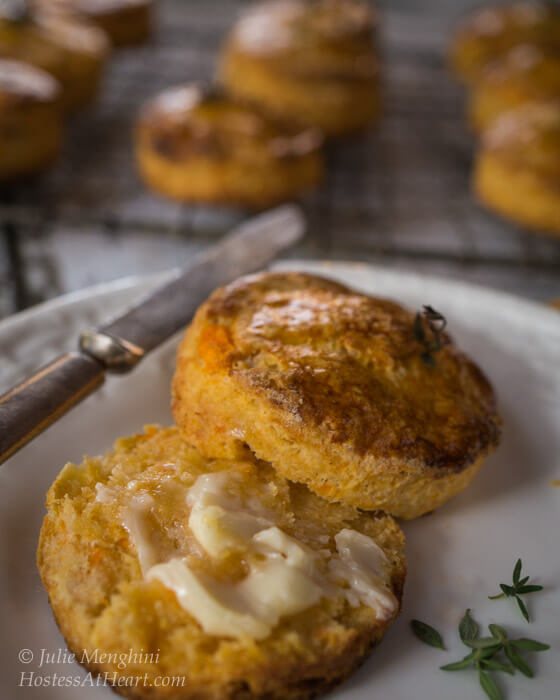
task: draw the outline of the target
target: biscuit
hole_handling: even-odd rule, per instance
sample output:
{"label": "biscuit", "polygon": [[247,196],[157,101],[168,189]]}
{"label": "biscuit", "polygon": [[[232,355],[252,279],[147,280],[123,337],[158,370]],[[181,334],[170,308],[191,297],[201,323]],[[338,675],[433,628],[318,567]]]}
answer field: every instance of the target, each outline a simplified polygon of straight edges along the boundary
{"label": "biscuit", "polygon": [[380,112],[379,75],[379,57],[374,41],[375,18],[370,8],[358,0],[320,0],[308,3],[297,0],[273,0],[248,10],[237,22],[226,41],[219,65],[219,79],[233,95],[254,102],[270,113],[288,121],[318,128],[329,135],[337,135],[362,129],[375,121]]}
{"label": "biscuit", "polygon": [[505,218],[537,232],[560,237],[560,101],[529,103],[499,117],[483,135],[475,161],[473,176],[473,189],[480,202],[489,209]]}
{"label": "biscuit", "polygon": [[323,170],[320,136],[314,130],[289,127],[276,123],[249,105],[240,103],[214,89],[188,85],[167,90],[146,106],[142,112],[137,130],[136,151],[140,174],[149,187],[171,198],[183,201],[234,204],[258,209],[299,196],[319,183]]}
{"label": "biscuit", "polygon": [[282,476],[300,482],[328,500],[346,503],[364,509],[379,509],[406,519],[431,511],[467,486],[497,443],[501,431],[492,388],[477,366],[451,342],[436,353],[434,366],[430,366],[415,332],[415,315],[394,302],[361,294],[332,281],[300,273],[274,273],[247,277],[214,292],[199,309],[180,346],[173,384],[173,413],[186,439],[207,455],[231,457],[250,451],[271,464]]}
{"label": "biscuit", "polygon": [[143,44],[149,37],[152,30],[152,24],[153,4],[152,0],[40,0],[41,4],[59,7],[62,11],[71,13],[97,26],[105,32],[110,39],[112,45],[117,47]]}
{"label": "biscuit", "polygon": [[60,149],[61,138],[60,89],[56,80],[45,72],[17,61],[0,60],[0,180],[29,174],[43,169],[54,160]]}
{"label": "biscuit", "polygon": [[[187,700],[265,699],[290,700],[310,698],[344,680],[380,640],[398,611],[405,576],[404,537],[396,522],[384,513],[364,514],[346,506],[329,504],[304,487],[284,481],[268,465],[250,460],[207,460],[182,440],[177,428],[161,429],[151,426],[142,434],[120,440],[106,457],[86,458],[81,465],[66,464],[47,494],[47,509],[38,547],[38,567],[58,624],[77,660],[112,683],[116,692],[136,698]],[[171,572],[182,571],[182,587],[174,587]],[[223,614],[212,617],[213,604],[227,607]],[[171,679],[175,685],[164,687],[162,679]],[[253,594],[240,600],[240,591]],[[183,686],[172,680],[184,678]],[[279,619],[271,620],[274,609]]]}
{"label": "biscuit", "polygon": [[461,23],[454,37],[450,51],[450,61],[453,69],[461,79],[468,83],[476,83],[485,67],[490,63],[506,53],[516,45],[526,43],[535,44],[553,49],[560,49],[560,10],[554,3],[540,2],[522,2],[506,5],[485,7],[474,12]]}
{"label": "biscuit", "polygon": [[501,59],[491,64],[483,71],[479,80],[473,88],[469,100],[469,120],[474,129],[479,132],[489,127],[496,117],[525,103],[560,98],[560,52],[547,52],[538,46],[523,44],[514,48]]}
{"label": "biscuit", "polygon": [[18,20],[5,17],[0,18],[0,57],[18,60],[38,67],[54,76],[60,84],[62,89],[61,101],[63,108],[68,110],[83,106],[92,101],[97,93],[109,49],[108,41],[104,33],[97,28],[77,22],[56,12],[37,11],[29,12]]}

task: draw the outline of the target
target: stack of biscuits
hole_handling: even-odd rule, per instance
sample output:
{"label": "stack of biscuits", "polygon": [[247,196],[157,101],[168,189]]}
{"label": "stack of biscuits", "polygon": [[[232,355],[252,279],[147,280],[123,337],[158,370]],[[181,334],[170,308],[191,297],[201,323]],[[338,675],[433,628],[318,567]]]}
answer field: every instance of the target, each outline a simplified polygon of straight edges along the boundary
{"label": "stack of biscuits", "polygon": [[371,7],[361,0],[270,0],[246,10],[235,23],[225,41],[218,61],[217,84],[209,87],[198,85],[181,86],[155,98],[142,112],[137,129],[137,158],[141,176],[149,187],[174,199],[195,202],[211,202],[261,208],[298,196],[318,184],[324,169],[320,146],[322,140],[362,130],[375,121],[380,113],[379,76],[379,54],[376,37],[376,17]]}
{"label": "stack of biscuits", "polygon": [[23,2],[5,3],[0,11],[0,159],[0,180],[7,180],[41,171],[56,158],[60,149],[64,115],[92,103],[98,91],[111,46],[119,46],[143,41],[149,34],[151,0],[27,0]]}
{"label": "stack of biscuits", "polygon": [[[330,280],[301,273],[266,273],[246,277],[215,291],[200,308],[180,344],[172,390],[176,428],[146,427],[145,432],[120,440],[108,455],[65,466],[49,491],[37,562],[59,627],[78,659],[90,659],[89,670],[113,677],[116,691],[127,695],[127,679],[141,675],[146,681],[134,689],[134,698],[303,700],[317,696],[344,680],[378,644],[400,609],[406,571],[403,534],[395,518],[413,519],[439,507],[469,484],[500,440],[500,423],[493,389],[480,370],[440,328],[392,301],[367,296]],[[117,654],[142,649],[149,656],[120,667]],[[157,687],[157,677],[185,678],[182,687]]]}
{"label": "stack of biscuits", "polygon": [[560,237],[560,8],[554,3],[522,1],[509,5],[481,9],[465,20],[458,30],[451,48],[451,65],[468,87],[468,117],[471,127],[481,137],[473,177],[473,189],[482,203],[505,218],[539,232]]}

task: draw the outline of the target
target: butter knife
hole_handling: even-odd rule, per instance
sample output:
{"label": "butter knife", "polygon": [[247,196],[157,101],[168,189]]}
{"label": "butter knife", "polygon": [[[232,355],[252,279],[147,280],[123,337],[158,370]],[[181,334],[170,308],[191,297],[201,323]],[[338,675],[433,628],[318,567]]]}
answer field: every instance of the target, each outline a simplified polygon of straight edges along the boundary
{"label": "butter knife", "polygon": [[148,353],[188,323],[198,307],[216,287],[229,283],[239,276],[262,268],[283,250],[295,244],[305,233],[305,221],[301,210],[296,205],[285,205],[257,216],[239,225],[215,245],[194,257],[173,279],[157,289],[118,318],[95,330],[82,332],[79,341],[79,351],[62,355],[0,397],[0,464],[103,384],[106,372],[128,372]]}

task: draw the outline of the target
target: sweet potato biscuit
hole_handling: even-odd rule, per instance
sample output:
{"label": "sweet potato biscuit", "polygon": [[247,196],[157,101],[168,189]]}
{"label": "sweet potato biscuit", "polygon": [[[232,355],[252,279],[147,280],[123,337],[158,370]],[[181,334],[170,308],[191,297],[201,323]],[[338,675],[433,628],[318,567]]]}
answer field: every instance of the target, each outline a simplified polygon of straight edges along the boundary
{"label": "sweet potato biscuit", "polygon": [[56,80],[51,76],[36,68],[17,61],[0,59],[0,180],[28,174],[41,170],[52,162],[59,152],[61,139],[60,88]]}
{"label": "sweet potato biscuit", "polygon": [[479,9],[465,19],[458,28],[451,47],[450,61],[454,70],[465,82],[476,83],[485,67],[490,63],[506,53],[514,46],[525,43],[535,44],[552,49],[560,49],[560,9],[552,2],[516,2],[509,5],[491,6]]}
{"label": "sweet potato biscuit", "polygon": [[141,44],[149,38],[152,28],[152,22],[153,4],[152,0],[39,0],[39,4],[50,7],[54,6],[64,12],[71,13],[96,25],[106,33],[110,39],[113,46],[125,46]]}
{"label": "sweet potato biscuit", "polygon": [[146,184],[158,192],[177,200],[231,204],[261,208],[299,196],[316,185],[322,176],[321,138],[316,131],[306,128],[294,128],[278,124],[249,105],[238,102],[214,88],[189,85],[167,90],[146,106],[141,115],[137,131],[136,150],[139,169]]}
{"label": "sweet potato biscuit", "polygon": [[480,370],[451,343],[437,352],[435,367],[422,360],[423,347],[414,335],[414,314],[391,301],[366,296],[334,282],[305,274],[277,273],[247,277],[215,292],[197,313],[180,346],[173,386],[173,412],[185,438],[207,455],[234,457],[249,449],[273,465],[282,476],[303,483],[328,500],[347,503],[365,509],[379,509],[404,518],[412,518],[436,508],[468,484],[498,441],[500,428],[492,389]]}
{"label": "sweet potato biscuit", "polygon": [[540,103],[529,103],[499,117],[484,134],[475,162],[473,177],[473,188],[480,201],[491,210],[512,221],[544,234],[560,237],[560,101]]}
{"label": "sweet potato biscuit", "polygon": [[336,135],[364,128],[377,118],[380,111],[378,52],[374,42],[375,17],[369,7],[358,0],[318,0],[311,2],[296,0],[274,0],[249,9],[238,21],[225,43],[218,76],[232,94],[254,102],[272,114],[294,122],[319,128],[327,134]]}
{"label": "sweet potato biscuit", "polygon": [[523,44],[514,48],[501,59],[491,64],[483,71],[479,80],[472,90],[469,101],[469,121],[476,131],[481,131],[489,127],[496,117],[525,103],[556,99],[560,99],[560,51],[549,52],[535,45]]}
{"label": "sweet potato biscuit", "polygon": [[108,56],[109,46],[106,36],[102,31],[95,27],[82,24],[53,12],[47,12],[40,9],[28,13],[17,19],[0,16],[0,58],[16,59],[35,66],[54,76],[62,87],[61,105],[66,109],[72,109],[90,103],[97,93],[105,63]]}
{"label": "sweet potato biscuit", "polygon": [[[345,679],[381,639],[399,609],[405,574],[403,533],[393,519],[381,513],[364,515],[351,507],[327,503],[304,487],[281,479],[269,465],[246,459],[233,461],[207,460],[183,441],[177,429],[147,428],[145,433],[120,440],[106,457],[88,458],[80,465],[67,464],[47,494],[48,513],[42,526],[37,563],[59,627],[78,660],[96,674],[108,674],[118,693],[136,698],[170,698],[174,700],[287,699],[311,698]],[[272,603],[283,609],[280,619],[262,631],[225,634],[203,631],[205,600],[184,601],[184,592],[199,596],[201,587],[225,602],[250,581],[253,595],[236,603],[265,613]],[[307,601],[298,612],[286,610],[325,579],[337,590]],[[213,625],[250,624],[235,608],[211,620]],[[172,589],[166,573],[173,569],[189,573],[182,588]],[[356,543],[368,553],[368,562],[347,559]],[[370,579],[362,574],[375,560],[383,573]],[[184,678],[184,685],[165,686],[161,679]],[[244,536],[252,542],[253,550],[237,549]],[[235,502],[252,511],[226,510]],[[271,571],[280,573],[279,588],[270,576]],[[211,502],[220,495],[225,510]],[[362,597],[372,594],[372,604],[363,604]]]}

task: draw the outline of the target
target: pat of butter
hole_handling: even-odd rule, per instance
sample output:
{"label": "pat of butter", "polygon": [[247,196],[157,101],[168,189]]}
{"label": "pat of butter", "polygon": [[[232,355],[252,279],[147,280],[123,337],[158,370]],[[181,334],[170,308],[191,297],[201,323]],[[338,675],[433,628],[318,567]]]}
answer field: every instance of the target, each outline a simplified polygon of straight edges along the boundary
{"label": "pat of butter", "polygon": [[158,560],[158,552],[156,547],[153,542],[153,530],[150,523],[150,511],[154,503],[153,498],[147,494],[140,494],[132,497],[130,504],[127,508],[123,518],[123,525],[128,532],[136,550],[142,572],[145,576],[149,570]]}
{"label": "pat of butter", "polygon": [[348,586],[345,590],[345,596],[350,604],[355,607],[361,603],[377,610],[379,618],[390,618],[397,606],[396,598],[385,584],[387,576],[388,561],[383,551],[370,537],[351,529],[343,529],[334,537],[339,556],[329,561],[329,569],[335,580],[340,580]]}
{"label": "pat of butter", "polygon": [[197,619],[207,634],[239,638],[246,637],[257,639],[265,638],[270,632],[270,625],[248,612],[239,611],[232,608],[230,600],[221,600],[220,591],[212,592],[210,583],[201,579],[192,572],[184,560],[175,558],[166,563],[156,565],[149,570],[146,576],[147,581],[157,579],[165,586],[174,592],[180,605],[196,619]]}
{"label": "pat of butter", "polygon": [[205,507],[196,506],[192,508],[189,520],[189,526],[199,543],[210,556],[220,558],[232,551],[246,549],[247,540],[264,528],[271,524],[263,518],[244,512],[229,511],[218,505],[209,505]]}
{"label": "pat of butter", "polygon": [[193,616],[208,634],[228,637],[262,639],[266,638],[283,617],[294,615],[315,605],[323,598],[346,598],[353,607],[362,604],[375,609],[378,619],[389,619],[394,613],[398,604],[388,585],[389,564],[384,553],[372,539],[354,530],[343,529],[335,537],[336,552],[317,552],[289,535],[274,524],[274,514],[265,508],[257,493],[244,494],[242,478],[235,472],[223,471],[200,476],[188,492],[187,503],[191,508],[188,525],[201,548],[213,559],[220,559],[233,552],[239,552],[247,558],[249,569],[247,576],[239,582],[226,584],[191,569],[187,557],[176,556],[160,564],[152,543],[147,519],[150,515],[151,501],[149,496],[137,497],[127,510],[124,523],[136,547],[144,576],[148,580],[157,580],[174,592],[180,605]]}
{"label": "pat of butter", "polygon": [[198,621],[207,634],[239,638],[247,637],[259,640],[268,637],[282,616],[295,614],[317,603],[322,595],[322,590],[301,571],[274,561],[268,562],[261,566],[253,568],[247,577],[237,584],[229,585],[215,581],[204,575],[194,573],[185,560],[175,558],[166,563],[156,565],[150,569],[146,576],[147,580],[157,580],[174,592],[180,605]]}

